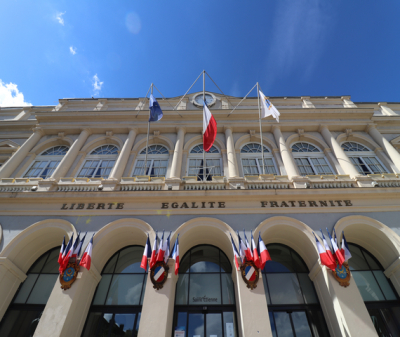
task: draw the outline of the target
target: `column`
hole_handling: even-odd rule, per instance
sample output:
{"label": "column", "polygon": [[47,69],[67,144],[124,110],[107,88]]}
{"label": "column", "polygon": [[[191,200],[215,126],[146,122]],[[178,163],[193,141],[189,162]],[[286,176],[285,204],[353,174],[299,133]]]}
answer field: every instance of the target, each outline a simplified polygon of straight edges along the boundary
{"label": "column", "polygon": [[181,127],[178,128],[177,137],[173,157],[171,168],[171,172],[170,177],[172,178],[179,179],[181,178],[180,173],[181,173],[182,157],[184,141],[184,137],[186,132],[185,128]]}
{"label": "column", "polygon": [[279,174],[283,176],[287,175],[285,167],[281,158],[279,149],[275,148],[273,148],[272,151],[274,158],[278,167],[278,176]]}
{"label": "column", "polygon": [[15,170],[21,163],[25,158],[31,149],[36,145],[43,135],[43,130],[39,127],[34,128],[34,132],[28,139],[15,153],[0,169],[0,178],[8,178]]}
{"label": "column", "polygon": [[0,298],[2,299],[0,302],[0,321],[1,321],[21,283],[26,279],[27,275],[16,266],[12,261],[5,257],[0,257]]}
{"label": "column", "polygon": [[78,153],[84,144],[91,133],[91,129],[86,129],[82,130],[79,136],[74,142],[68,151],[66,155],[65,155],[56,169],[53,173],[51,177],[51,179],[58,179],[64,177],[73,163]]}
{"label": "column", "polygon": [[317,260],[309,275],[314,284],[324,315],[331,336],[368,337],[377,337],[376,331],[357,286],[353,278],[350,279],[350,285],[347,287],[342,287],[334,278],[331,271],[326,268],[321,266]]}
{"label": "column", "polygon": [[136,129],[130,129],[128,136],[125,142],[116,162],[110,174],[109,179],[111,179],[120,180],[128,161],[130,153],[132,149],[138,130]]}
{"label": "column", "polygon": [[273,126],[273,131],[275,139],[276,142],[280,151],[283,162],[289,179],[292,179],[292,177],[299,176],[297,169],[292,156],[289,149],[286,147],[286,143],[279,127],[277,126]]}
{"label": "column", "polygon": [[174,272],[175,260],[169,259],[168,265],[169,267],[169,271],[167,280],[164,284],[163,288],[159,290],[154,289],[150,277],[150,270],[147,279],[146,289],[143,302],[140,324],[138,333],[138,337],[170,337],[172,333],[176,284],[178,277]]}
{"label": "column", "polygon": [[237,164],[236,155],[233,137],[232,132],[232,128],[228,127],[225,127],[225,134],[227,150],[228,168],[228,178],[237,178],[238,176],[238,171]]}
{"label": "column", "polygon": [[82,267],[79,272],[76,280],[68,290],[62,290],[58,278],[48,300],[36,330],[34,336],[47,337],[61,337],[80,336],[82,332],[94,294],[97,285],[102,277],[92,263],[91,267],[89,271]]}
{"label": "column", "polygon": [[331,148],[325,148],[323,151],[328,160],[332,167],[335,167],[338,174],[340,175],[344,175],[345,173],[339,163],[336,157],[332,152]]}
{"label": "column", "polygon": [[400,171],[400,154],[390,143],[387,139],[383,137],[381,133],[378,131],[374,125],[369,125],[366,130],[374,140],[376,142],[383,148],[395,165]]}
{"label": "column", "polygon": [[346,175],[350,175],[351,178],[353,178],[360,175],[344,151],[325,125],[321,125],[319,130],[325,140],[330,147],[333,151],[339,163]]}

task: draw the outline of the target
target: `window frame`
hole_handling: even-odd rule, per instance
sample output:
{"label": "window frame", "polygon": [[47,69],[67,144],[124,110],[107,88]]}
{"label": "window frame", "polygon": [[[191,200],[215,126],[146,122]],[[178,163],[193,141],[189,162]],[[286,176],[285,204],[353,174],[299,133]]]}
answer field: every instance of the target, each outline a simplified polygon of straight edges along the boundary
{"label": "window frame", "polygon": [[[258,161],[262,161],[262,152],[252,152],[248,153],[242,152],[243,147],[250,144],[256,144],[261,146],[261,143],[251,142],[250,142],[243,145],[240,150],[240,161],[243,174],[244,177],[253,175],[251,174],[245,174],[244,166],[243,163],[243,159],[255,159],[256,161],[258,171],[258,175],[264,174],[263,172],[262,174],[262,169],[263,165]],[[265,172],[265,174],[270,174],[279,175],[279,171],[274,157],[272,153],[268,147],[264,145],[263,144],[264,150],[264,160],[267,159],[271,159],[276,173],[273,173]],[[266,148],[267,152],[265,150]]]}
{"label": "window frame", "polygon": [[[99,148],[106,145],[110,145],[114,146],[117,150],[118,152],[120,151],[118,147],[119,146],[117,146],[113,144],[103,144],[91,150],[90,154],[89,154],[87,155],[77,171],[75,178],[99,179],[108,179],[109,175],[108,173],[107,177],[103,177],[105,176],[98,177],[94,177],[97,171],[101,165],[103,161],[107,161],[114,160],[114,164],[111,168],[110,173],[114,167],[119,156],[119,153],[115,154],[91,154],[93,152]],[[98,160],[99,162],[93,172],[92,176],[90,177],[84,176],[80,176],[80,174],[83,169],[85,165],[88,161],[96,161]]]}
{"label": "window frame", "polygon": [[[197,175],[193,176],[195,175],[190,176],[189,174],[190,166],[190,160],[199,160],[199,159],[203,160],[203,153],[191,153],[192,150],[197,146],[202,145],[200,144],[196,144],[190,148],[188,155],[186,170],[186,176],[195,177],[199,177],[200,175],[201,170],[202,172],[202,167],[199,169]],[[213,145],[218,151],[218,153],[210,153],[206,152],[206,164],[208,160],[214,160],[219,159],[219,165],[221,173],[221,176],[224,176],[224,169],[222,161],[222,154],[220,149],[215,145]],[[218,176],[219,175],[210,174],[209,172],[207,179],[205,180],[212,180],[213,175],[214,176]],[[204,174],[202,173],[201,173],[202,176]],[[206,166],[207,168],[207,163]]]}
{"label": "window frame", "polygon": [[[165,145],[161,144],[153,144],[148,146],[149,149],[152,146],[161,146],[165,148],[168,152],[169,153],[159,154],[148,154],[147,156],[147,160],[148,164],[150,161],[149,169],[144,172],[144,174],[134,175],[134,172],[138,163],[138,161],[142,160],[145,161],[145,156],[147,155],[140,153],[147,149],[145,148],[147,147],[142,148],[139,152],[138,150],[138,155],[136,156],[134,164],[131,172],[130,177],[136,177],[142,175],[148,175],[148,173],[151,173],[154,163],[155,160],[165,160],[167,161],[167,165],[165,168],[165,174],[163,175],[149,175],[152,177],[166,177],[169,168],[169,164],[170,154],[168,149]],[[144,168],[144,164],[143,162],[143,167],[140,169],[143,170]]]}

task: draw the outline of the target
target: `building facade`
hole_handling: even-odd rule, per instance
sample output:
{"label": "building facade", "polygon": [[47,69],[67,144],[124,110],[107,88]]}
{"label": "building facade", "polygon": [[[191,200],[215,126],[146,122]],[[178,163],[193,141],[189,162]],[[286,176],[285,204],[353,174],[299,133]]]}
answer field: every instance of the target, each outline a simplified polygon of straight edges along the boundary
{"label": "building facade", "polygon": [[[159,100],[165,116],[158,122],[151,123],[146,156],[148,103],[146,99],[60,99],[58,106],[0,108],[0,336],[183,336],[187,337],[320,336],[400,336],[400,103],[354,103],[350,97],[278,97],[270,99],[281,113],[279,124],[273,119],[262,120],[262,152],[257,98],[248,98],[231,114],[242,98],[207,93],[209,106],[218,124],[217,137],[203,164],[201,92],[186,96]],[[154,289],[148,273],[139,267],[147,237],[152,241],[164,231],[171,234],[171,248],[179,234],[181,271],[175,276],[173,258],[168,261],[170,272],[162,289]],[[87,231],[84,248],[94,234],[92,265],[89,271],[83,268],[69,290],[60,289],[57,260],[62,239]],[[335,230],[339,238],[344,230],[353,257],[349,261],[351,279],[348,287],[341,286],[331,271],[321,265],[313,233],[326,228],[331,233]],[[260,273],[256,289],[249,289],[235,266],[230,237],[238,245],[237,231],[256,240],[260,234],[273,258]]]}

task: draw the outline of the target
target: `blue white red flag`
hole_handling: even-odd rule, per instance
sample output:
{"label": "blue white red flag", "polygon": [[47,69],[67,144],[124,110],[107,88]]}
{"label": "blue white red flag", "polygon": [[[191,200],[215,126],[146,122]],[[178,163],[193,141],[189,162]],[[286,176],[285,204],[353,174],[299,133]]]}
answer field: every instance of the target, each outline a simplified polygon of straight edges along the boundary
{"label": "blue white red flag", "polygon": [[261,235],[259,231],[258,247],[258,251],[260,259],[260,269],[263,270],[267,261],[270,261],[271,259],[270,255],[261,237]]}
{"label": "blue white red flag", "polygon": [[344,257],[344,261],[347,262],[352,256],[351,254],[344,235],[344,232],[342,232],[342,241],[341,250],[342,254]]}
{"label": "blue white red flag", "polygon": [[171,231],[166,241],[166,249],[164,255],[164,261],[167,265],[169,259],[170,253],[170,241]]}
{"label": "blue white red flag", "polygon": [[65,253],[63,255],[62,270],[65,270],[66,267],[72,254],[73,244],[74,243],[73,236],[75,234],[72,234],[71,238],[68,243],[65,249]]}
{"label": "blue white red flag", "polygon": [[203,147],[204,151],[208,152],[212,146],[215,140],[217,133],[217,124],[206,103],[204,101],[203,108]]}
{"label": "blue white red flag", "polygon": [[150,111],[149,122],[154,122],[158,121],[163,117],[163,113],[161,109],[159,104],[152,94],[150,94],[150,98],[149,107]]}
{"label": "blue white red flag", "polygon": [[326,250],[327,255],[331,261],[332,263],[336,265],[334,256],[333,255],[332,251],[326,240],[324,235],[321,229],[320,229],[322,236],[325,250]]}
{"label": "blue white red flag", "polygon": [[145,246],[144,250],[140,267],[144,269],[145,270],[147,270],[147,266],[148,258],[152,257],[151,256],[150,244],[149,237],[149,236],[147,235],[146,245]]}
{"label": "blue white red flag", "polygon": [[336,265],[329,257],[324,247],[317,238],[314,232],[313,232],[316,242],[317,248],[320,258],[321,264],[326,266],[332,270],[333,271],[335,270],[336,266]]}
{"label": "blue white red flag", "polygon": [[334,235],[334,239],[337,247],[339,247],[339,246],[336,234],[335,229],[333,229]]}
{"label": "blue white red flag", "polygon": [[158,232],[157,230],[153,244],[151,256],[150,263],[150,268],[152,268],[155,264],[157,259],[158,249]]}
{"label": "blue white red flag", "polygon": [[80,241],[80,233],[82,232],[79,232],[77,237],[73,245],[73,249],[72,251],[71,258],[76,258],[77,256],[78,248]]}
{"label": "blue white red flag", "polygon": [[248,241],[244,230],[243,229],[244,235],[244,237],[246,249],[245,252],[246,258],[248,261],[252,261],[253,259],[253,255],[251,249],[251,248]]}
{"label": "blue white red flag", "polygon": [[340,267],[341,267],[344,261],[344,257],[341,252],[338,248],[337,245],[332,237],[329,232],[327,228],[326,227],[328,235],[330,239],[331,243],[332,246],[334,251],[334,255],[339,263]]}
{"label": "blue white red flag", "polygon": [[257,245],[256,247],[252,232],[251,230],[251,249],[253,257],[254,264],[255,264],[257,268],[260,268],[261,266],[260,259],[258,254]]}
{"label": "blue white red flag", "polygon": [[76,255],[78,258],[81,252],[81,249],[86,237],[87,233],[87,231],[82,239],[81,238],[79,245],[78,243],[77,251],[77,255]]}
{"label": "blue white red flag", "polygon": [[80,262],[80,265],[88,270],[90,270],[91,264],[92,253],[93,245],[93,239],[94,233],[88,245],[85,250]]}
{"label": "blue white red flag", "polygon": [[231,242],[234,255],[235,261],[236,269],[239,270],[239,261],[240,257],[236,247],[233,240],[232,235],[231,238]]}
{"label": "blue white red flag", "polygon": [[179,233],[178,235],[174,245],[171,256],[175,261],[175,275],[177,275],[179,270],[179,237]]}
{"label": "blue white red flag", "polygon": [[162,261],[164,260],[164,256],[166,248],[166,244],[164,240],[164,230],[163,233],[162,237],[160,241],[160,244],[157,256],[157,262]]}
{"label": "blue white red flag", "polygon": [[246,248],[239,234],[239,232],[237,232],[237,234],[239,242],[239,255],[242,261],[244,261],[246,256],[245,254]]}
{"label": "blue white red flag", "polygon": [[63,260],[65,248],[65,235],[63,241],[63,242],[61,246],[58,260],[59,266],[60,266],[59,269],[60,274],[62,273],[63,269]]}

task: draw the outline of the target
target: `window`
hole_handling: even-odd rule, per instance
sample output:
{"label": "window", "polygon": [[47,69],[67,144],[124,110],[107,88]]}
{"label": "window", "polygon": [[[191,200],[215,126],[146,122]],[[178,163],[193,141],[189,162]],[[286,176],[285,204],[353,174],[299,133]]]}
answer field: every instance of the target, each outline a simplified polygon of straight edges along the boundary
{"label": "window", "polygon": [[179,277],[177,283],[175,303],[175,309],[173,325],[173,330],[186,331],[185,336],[228,336],[228,329],[230,332],[229,336],[237,337],[235,294],[231,275],[232,271],[232,267],[227,257],[219,248],[208,245],[200,245],[193,248],[185,254],[180,264]]}
{"label": "window", "polygon": [[[241,150],[241,159],[243,170],[244,176],[251,175],[258,175],[263,174],[262,153],[261,148],[261,144],[255,143],[250,143],[243,146]],[[271,153],[268,148],[264,146],[263,148],[264,154],[264,160],[265,174],[272,174],[277,175],[277,169],[273,158]]]}
{"label": "window", "polygon": [[0,336],[20,336],[24,337],[33,336],[35,330],[39,322],[42,313],[57,280],[59,275],[58,268],[58,259],[60,247],[58,247],[48,251],[39,258],[28,271],[26,280],[20,286],[15,296],[2,321],[0,328]]}
{"label": "window", "polygon": [[169,153],[168,149],[164,146],[160,145],[152,145],[148,147],[147,164],[147,169],[144,173],[145,158],[146,154],[146,148],[141,151],[136,161],[135,167],[133,171],[132,176],[146,175],[153,177],[165,177],[167,170],[169,157]]}
{"label": "window", "polygon": [[191,149],[189,155],[187,175],[190,176],[197,176],[199,180],[212,180],[212,176],[222,176],[221,161],[221,157],[219,149],[213,145],[210,149],[206,154],[205,179],[203,179],[203,149],[202,145],[197,145]]}
{"label": "window", "polygon": [[34,162],[28,170],[24,175],[24,178],[41,178],[45,179],[50,177],[61,161],[63,157],[68,151],[69,148],[65,146],[55,146],[43,152],[38,156],[36,157]]}
{"label": "window", "polygon": [[292,154],[302,176],[311,175],[329,175],[334,174],[332,169],[326,159],[324,155],[318,148],[311,144],[303,142],[300,142],[292,145]]}
{"label": "window", "polygon": [[262,272],[265,292],[268,305],[270,322],[272,331],[274,337],[285,336],[307,336],[320,337],[329,335],[316,292],[313,284],[308,275],[309,271],[306,265],[300,256],[293,249],[281,244],[268,244],[267,248],[270,254],[272,261],[267,262]]}
{"label": "window", "polygon": [[96,178],[108,178],[118,156],[118,148],[113,145],[104,145],[99,147],[94,150],[88,155],[86,160],[84,164],[81,168],[77,177]]}
{"label": "window", "polygon": [[394,289],[390,281],[386,277],[383,269],[379,262],[365,249],[357,245],[348,243],[352,258],[347,261],[354,281],[355,281],[379,336],[400,336],[400,305],[399,298]]}
{"label": "window", "polygon": [[347,142],[342,144],[342,148],[347,154],[354,165],[360,174],[365,175],[372,174],[387,173],[388,171],[376,156],[375,153],[366,147],[358,143],[352,142]]}
{"label": "window", "polygon": [[140,322],[140,318],[146,284],[147,274],[140,266],[144,247],[138,246],[127,246],[116,253],[109,259],[102,272],[102,278],[96,290],[82,336],[84,337],[109,336],[137,336]]}

